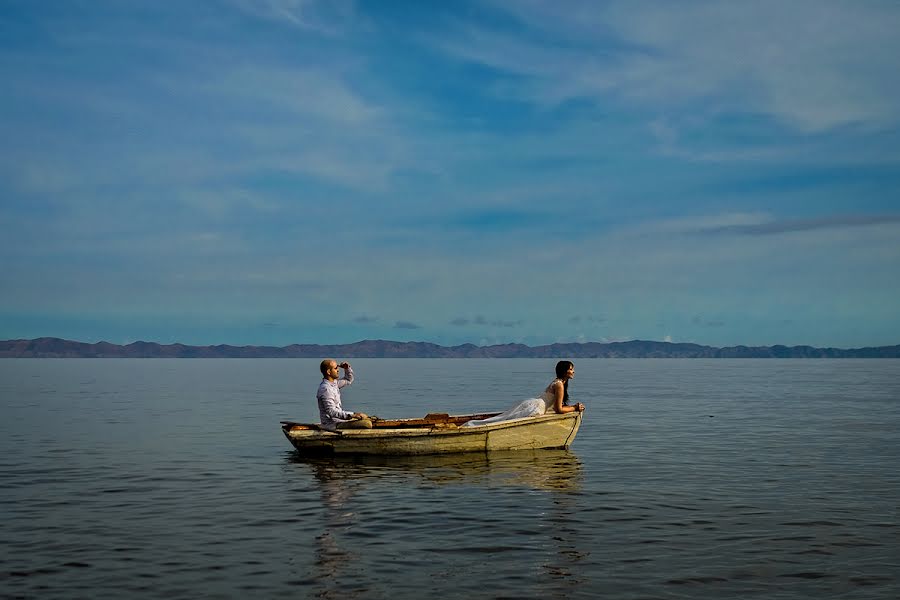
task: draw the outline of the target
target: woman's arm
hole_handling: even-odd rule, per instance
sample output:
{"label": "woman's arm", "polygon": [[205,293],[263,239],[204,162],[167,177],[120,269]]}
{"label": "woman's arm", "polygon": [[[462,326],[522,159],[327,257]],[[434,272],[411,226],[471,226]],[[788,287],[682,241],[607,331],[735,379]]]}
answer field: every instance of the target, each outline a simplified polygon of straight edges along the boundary
{"label": "woman's arm", "polygon": [[558,380],[552,384],[552,390],[554,394],[554,410],[558,413],[563,413],[579,411],[584,411],[584,404],[578,403],[577,405],[567,406],[563,404],[565,391],[563,383]]}

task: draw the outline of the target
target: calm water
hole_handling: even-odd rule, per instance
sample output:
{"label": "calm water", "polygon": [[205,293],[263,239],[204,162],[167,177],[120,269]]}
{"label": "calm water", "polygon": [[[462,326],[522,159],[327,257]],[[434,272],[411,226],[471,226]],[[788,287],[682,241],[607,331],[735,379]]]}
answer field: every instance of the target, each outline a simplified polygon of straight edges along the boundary
{"label": "calm water", "polygon": [[[900,591],[900,360],[578,360],[570,394],[589,408],[572,450],[389,460],[302,459],[294,454],[277,425],[280,419],[316,420],[317,360],[106,360],[1,360],[0,373],[0,597],[79,598],[314,597],[327,598],[798,598],[823,597],[896,599]],[[357,360],[352,361],[359,380],[345,392],[345,406],[387,418],[501,409],[539,392],[552,377],[553,360]]]}

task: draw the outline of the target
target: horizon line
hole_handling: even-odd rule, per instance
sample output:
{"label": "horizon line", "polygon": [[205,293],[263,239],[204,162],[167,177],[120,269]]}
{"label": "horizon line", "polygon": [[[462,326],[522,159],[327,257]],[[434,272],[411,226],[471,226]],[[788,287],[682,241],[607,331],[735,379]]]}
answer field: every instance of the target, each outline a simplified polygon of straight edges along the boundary
{"label": "horizon line", "polygon": [[857,350],[898,347],[900,344],[875,345],[844,348],[833,346],[816,346],[809,344],[796,344],[790,345],[781,343],[756,345],[736,344],[721,346],[684,341],[680,342],[661,340],[637,339],[608,341],[556,342],[544,344],[530,345],[519,342],[512,342],[482,345],[469,342],[453,345],[447,345],[425,340],[413,341],[405,341],[367,338],[353,342],[337,343],[311,343],[295,342],[285,345],[259,344],[248,344],[238,345],[226,343],[210,344],[188,344],[181,342],[168,343],[144,340],[136,340],[126,343],[119,343],[102,340],[95,342],[88,342],[52,336],[40,336],[35,338],[20,338],[0,340],[0,343],[21,342],[34,342],[42,340],[50,340],[89,345],[105,344],[122,347],[138,344],[154,344],[160,346],[177,346],[201,348],[221,347],[242,348],[276,348],[281,349],[297,346],[316,346],[320,347],[351,346],[368,342],[400,344],[426,344],[449,349],[470,346],[481,349],[508,346],[517,346],[531,349],[545,347],[568,345],[582,346],[592,344],[605,345],[635,343],[644,343],[665,344],[674,346],[686,345],[720,349],[739,348],[772,348],[776,347],[793,348],[804,348],[840,350]]}

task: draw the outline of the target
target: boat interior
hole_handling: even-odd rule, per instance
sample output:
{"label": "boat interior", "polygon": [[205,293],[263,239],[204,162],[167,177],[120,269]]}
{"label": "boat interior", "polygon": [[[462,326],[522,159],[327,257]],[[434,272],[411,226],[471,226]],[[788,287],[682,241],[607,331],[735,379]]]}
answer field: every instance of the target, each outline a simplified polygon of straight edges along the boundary
{"label": "boat interior", "polygon": [[[483,419],[495,416],[500,413],[490,413],[452,416],[446,413],[430,413],[422,418],[402,419],[383,419],[376,416],[370,417],[374,429],[383,428],[395,429],[418,428],[455,428],[468,421],[475,419]],[[321,425],[314,423],[301,423],[290,421],[281,421],[282,427],[285,431],[316,430],[322,430]]]}

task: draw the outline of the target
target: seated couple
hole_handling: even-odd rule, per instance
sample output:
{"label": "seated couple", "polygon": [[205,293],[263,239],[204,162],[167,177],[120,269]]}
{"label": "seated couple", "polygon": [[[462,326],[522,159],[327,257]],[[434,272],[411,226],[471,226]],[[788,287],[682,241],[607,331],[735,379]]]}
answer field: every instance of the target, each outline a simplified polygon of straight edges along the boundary
{"label": "seated couple", "polygon": [[[321,361],[320,368],[323,378],[317,392],[317,398],[322,428],[331,431],[342,429],[372,429],[372,419],[363,413],[343,410],[340,389],[353,383],[354,377],[350,364],[346,362],[339,364],[332,358]],[[575,372],[573,363],[569,361],[559,361],[556,366],[556,377],[538,397],[523,401],[508,411],[487,419],[467,421],[463,426],[475,426],[550,413],[564,413],[584,410],[584,404],[568,405],[568,384]],[[340,377],[339,369],[344,369],[344,376]]]}

